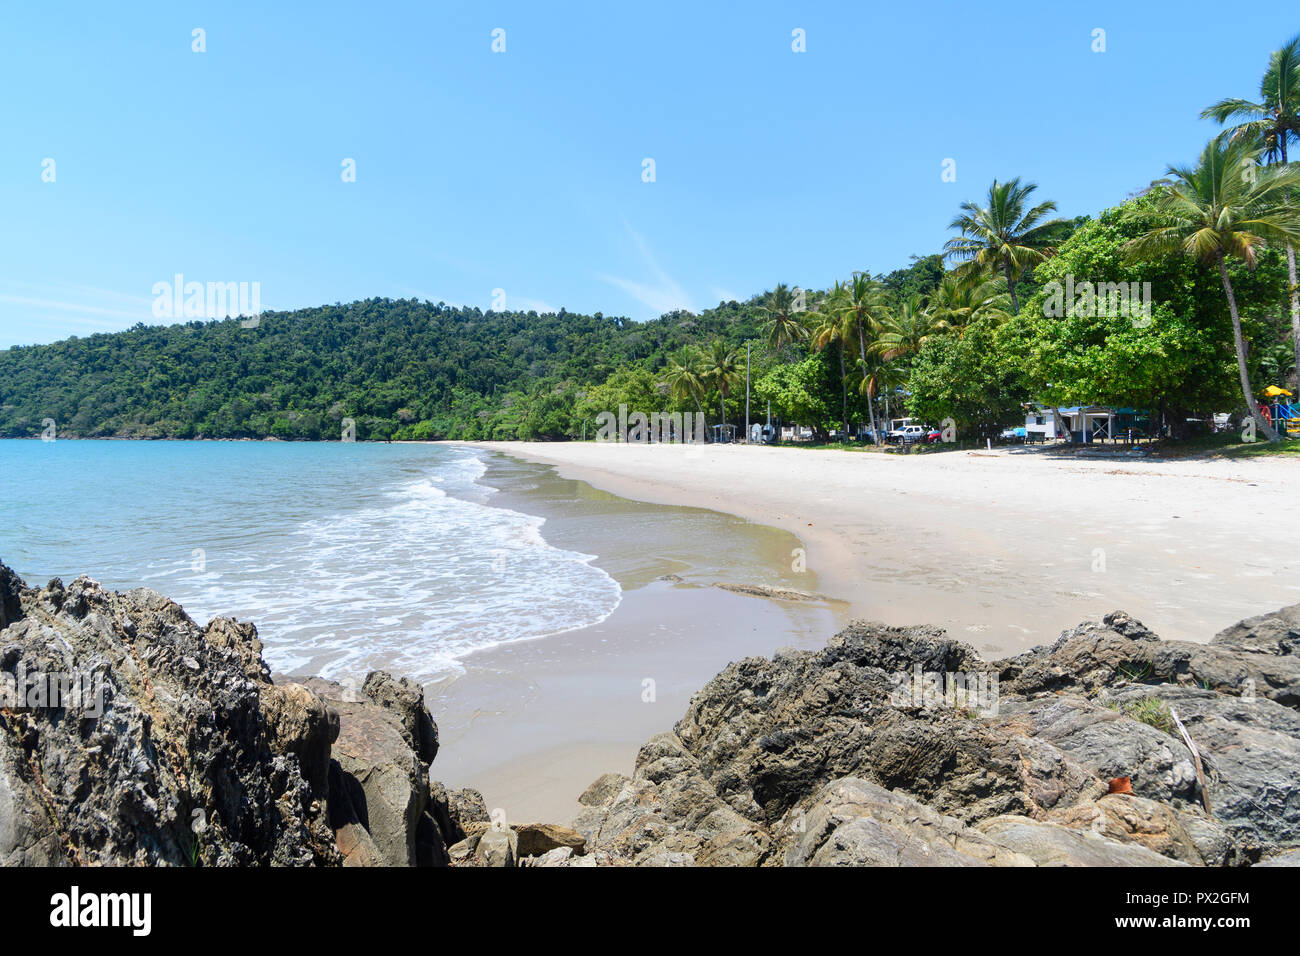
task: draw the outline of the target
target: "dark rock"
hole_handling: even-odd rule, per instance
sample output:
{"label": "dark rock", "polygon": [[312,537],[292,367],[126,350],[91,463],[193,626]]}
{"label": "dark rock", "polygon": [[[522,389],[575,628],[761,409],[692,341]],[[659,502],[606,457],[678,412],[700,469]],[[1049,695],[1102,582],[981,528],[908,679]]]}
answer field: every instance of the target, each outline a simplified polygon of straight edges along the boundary
{"label": "dark rock", "polygon": [[0,630],[17,621],[21,615],[21,601],[22,593],[25,588],[24,582],[12,570],[0,563]]}
{"label": "dark rock", "polygon": [[4,680],[10,685],[52,675],[85,682],[31,695],[0,717],[0,863],[227,865],[336,863],[340,860],[326,818],[324,799],[304,773],[303,760],[320,759],[323,712],[305,699],[289,700],[270,684],[253,625],[220,619],[200,628],[178,605],[147,589],[113,594],[84,576],[66,587],[56,580],[47,589],[20,591],[21,611],[4,629]]}
{"label": "dark rock", "polygon": [[[773,660],[751,658],[729,665],[698,693],[672,733],[653,737],[640,751],[632,779],[607,774],[588,789],[574,826],[586,836],[590,853],[615,865],[720,864],[732,865],[944,863],[954,865],[1243,865],[1300,841],[1300,715],[1294,711],[1296,607],[1230,627],[1210,645],[1164,641],[1122,611],[1063,633],[1054,644],[991,666],[936,628],[854,624],[817,652],[783,651]],[[913,693],[933,672],[962,677],[964,687],[992,689],[994,701]],[[1174,725],[1176,712],[1199,752],[1207,783],[1201,786],[1192,752]],[[1129,777],[1133,793],[1108,794],[1108,781]]]}

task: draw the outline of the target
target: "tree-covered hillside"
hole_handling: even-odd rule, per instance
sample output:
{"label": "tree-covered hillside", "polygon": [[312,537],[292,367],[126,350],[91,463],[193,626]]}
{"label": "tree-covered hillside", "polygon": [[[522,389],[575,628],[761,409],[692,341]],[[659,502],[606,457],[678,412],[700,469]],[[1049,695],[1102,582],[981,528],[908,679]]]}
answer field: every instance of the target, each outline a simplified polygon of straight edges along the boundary
{"label": "tree-covered hillside", "polygon": [[158,327],[138,325],[127,331],[0,351],[0,437],[39,435],[43,419],[54,419],[59,436],[338,438],[345,418],[355,420],[357,438],[560,438],[572,433],[573,410],[586,387],[603,382],[616,368],[661,368],[668,353],[702,337],[717,337],[734,344],[756,334],[750,307],[732,302],[700,315],[672,314],[644,324],[597,315],[484,312],[412,300],[373,299],[354,303],[263,315],[251,329],[235,319]]}

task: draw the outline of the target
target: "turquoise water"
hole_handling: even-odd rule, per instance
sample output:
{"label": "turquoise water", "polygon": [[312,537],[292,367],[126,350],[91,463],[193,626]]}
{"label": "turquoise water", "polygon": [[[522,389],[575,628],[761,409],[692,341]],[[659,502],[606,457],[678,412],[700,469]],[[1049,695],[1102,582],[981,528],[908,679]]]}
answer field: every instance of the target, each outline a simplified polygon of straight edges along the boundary
{"label": "turquoise water", "polygon": [[55,441],[0,440],[0,558],[32,584],[87,574],[114,590],[146,586],[179,601],[200,624],[219,614],[255,621],[265,645],[265,657],[278,673],[315,673],[352,683],[376,666],[427,681],[460,669],[456,660],[473,650],[588,625],[607,617],[620,600],[619,586],[586,555],[551,547],[541,534],[542,519],[491,505],[494,490],[478,482],[485,469],[478,452],[458,446],[351,443]]}

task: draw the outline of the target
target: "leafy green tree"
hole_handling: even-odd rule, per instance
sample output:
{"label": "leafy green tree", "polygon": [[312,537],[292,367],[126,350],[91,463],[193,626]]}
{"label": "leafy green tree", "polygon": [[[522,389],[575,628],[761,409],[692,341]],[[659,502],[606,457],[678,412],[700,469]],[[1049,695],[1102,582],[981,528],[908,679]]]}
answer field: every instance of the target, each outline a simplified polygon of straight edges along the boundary
{"label": "leafy green tree", "polygon": [[1289,202],[1289,192],[1300,186],[1300,169],[1288,166],[1256,168],[1261,151],[1251,142],[1218,137],[1206,145],[1196,166],[1171,166],[1168,171],[1173,184],[1156,189],[1153,196],[1156,227],[1128,243],[1134,257],[1157,257],[1176,250],[1218,269],[1230,312],[1242,397],[1259,430],[1272,442],[1280,438],[1262,416],[1252,390],[1240,315],[1226,260],[1239,257],[1253,271],[1259,250],[1269,240],[1280,246],[1300,240],[1300,208]]}
{"label": "leafy green tree", "polygon": [[833,406],[827,402],[828,394],[833,394],[828,364],[822,355],[811,355],[794,364],[780,364],[769,371],[754,384],[755,396],[764,402],[770,402],[773,410],[782,420],[809,426],[819,440],[829,439],[829,427],[833,419]]}
{"label": "leafy green tree", "polygon": [[951,418],[959,437],[980,437],[996,435],[999,428],[1018,420],[1023,421],[1022,404],[1029,397],[1013,364],[999,351],[995,324],[986,319],[979,319],[969,325],[964,336],[938,335],[928,338],[915,357],[909,376],[909,411],[913,415],[936,425]]}

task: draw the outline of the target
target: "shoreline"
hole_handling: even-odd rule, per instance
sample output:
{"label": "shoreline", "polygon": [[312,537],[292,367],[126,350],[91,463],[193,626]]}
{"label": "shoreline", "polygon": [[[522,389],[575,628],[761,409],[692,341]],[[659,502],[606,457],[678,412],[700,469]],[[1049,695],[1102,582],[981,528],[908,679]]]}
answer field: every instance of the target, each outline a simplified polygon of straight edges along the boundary
{"label": "shoreline", "polygon": [[426,692],[446,745],[438,761],[438,778],[451,787],[473,787],[511,820],[570,820],[583,809],[577,799],[596,778],[610,771],[631,772],[638,750],[652,735],[672,729],[695,693],[730,662],[756,655],[769,656],[781,647],[820,648],[847,620],[846,607],[811,595],[798,601],[776,598],[783,590],[822,590],[816,576],[790,571],[788,556],[800,541],[778,529],[745,521],[717,510],[654,504],[606,492],[586,482],[558,476],[553,467],[497,453],[483,457],[488,469],[477,482],[496,489],[487,504],[543,518],[540,531],[549,546],[596,556],[591,563],[613,577],[622,590],[618,606],[602,621],[533,639],[507,642],[459,656],[462,673],[426,684]]}
{"label": "shoreline", "polygon": [[693,446],[574,443],[461,443],[556,467],[556,473],[638,501],[715,510],[792,533],[807,545],[807,567],[820,578],[822,594],[847,602],[850,615],[897,625],[933,622],[988,655],[1003,658],[1055,639],[1067,623],[1094,619],[1120,608],[1167,638],[1201,642],[1238,620],[1300,601],[1295,529],[1300,528],[1300,473],[1278,460],[1078,461],[986,451],[927,456],[849,455],[839,451],[750,446]]}

